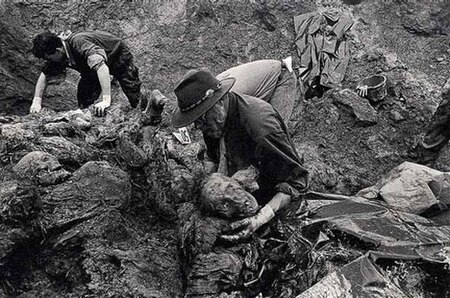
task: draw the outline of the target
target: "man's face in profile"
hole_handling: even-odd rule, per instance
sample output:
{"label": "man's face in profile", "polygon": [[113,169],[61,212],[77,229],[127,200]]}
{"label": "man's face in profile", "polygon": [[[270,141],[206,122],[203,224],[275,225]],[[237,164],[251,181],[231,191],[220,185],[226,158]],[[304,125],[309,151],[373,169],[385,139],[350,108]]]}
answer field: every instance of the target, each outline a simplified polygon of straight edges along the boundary
{"label": "man's face in profile", "polygon": [[198,119],[194,122],[196,127],[201,130],[207,136],[214,139],[219,139],[223,136],[225,124],[226,116],[227,115],[223,104],[223,100],[218,101],[214,106]]}
{"label": "man's face in profile", "polygon": [[45,54],[44,59],[47,61],[59,64],[65,64],[66,60],[66,57],[64,51],[61,49],[57,49],[54,54]]}

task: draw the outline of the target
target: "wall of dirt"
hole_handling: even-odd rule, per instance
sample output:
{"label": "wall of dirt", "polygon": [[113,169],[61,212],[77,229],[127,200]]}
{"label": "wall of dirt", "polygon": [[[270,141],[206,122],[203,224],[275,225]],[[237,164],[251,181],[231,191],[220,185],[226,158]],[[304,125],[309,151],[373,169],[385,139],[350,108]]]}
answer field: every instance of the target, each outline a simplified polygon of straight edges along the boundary
{"label": "wall of dirt", "polygon": [[[304,112],[299,119],[296,141],[315,177],[314,181],[315,187],[332,192],[353,194],[364,185],[371,185],[384,173],[408,158],[408,151],[416,145],[440,100],[441,89],[450,74],[448,70],[450,42],[448,31],[450,27],[447,19],[443,18],[450,10],[445,1],[362,1],[357,5],[344,6],[338,5],[334,6],[352,15],[355,23],[349,37],[352,57],[343,84],[343,89],[349,88],[342,97],[333,90],[320,99],[315,98],[305,103]],[[352,93],[362,79],[373,74],[384,74],[387,78],[387,97],[380,103],[372,104]],[[439,161],[434,166],[446,171],[445,163]],[[356,115],[357,111],[367,106],[366,114]],[[445,149],[440,160],[446,159],[448,153]],[[417,30],[410,30],[412,19]],[[351,98],[353,103],[346,102]]]}
{"label": "wall of dirt", "polygon": [[[2,68],[9,70],[10,78],[6,73],[0,84],[10,86],[11,92],[1,95],[0,103],[15,96],[17,100],[30,98],[33,90],[32,84],[37,79],[39,62],[30,53],[32,37],[44,29],[54,30],[58,32],[68,29],[73,31],[82,30],[107,30],[123,38],[130,44],[141,73],[141,78],[145,87],[150,89],[157,88],[164,92],[170,92],[174,84],[188,68],[207,67],[218,73],[232,65],[262,58],[281,58],[291,53],[293,33],[291,28],[293,15],[311,10],[315,7],[313,1],[283,1],[282,6],[276,1],[263,5],[234,1],[184,0],[150,1],[75,1],[47,3],[40,1],[19,1],[3,2],[1,24],[9,31],[17,35],[13,43],[8,42],[7,37],[2,35],[2,42],[10,45],[2,49]],[[68,79],[68,84],[51,89],[45,105],[55,109],[66,109],[75,105],[74,89],[77,79],[75,75]],[[11,70],[25,68],[19,72]]]}

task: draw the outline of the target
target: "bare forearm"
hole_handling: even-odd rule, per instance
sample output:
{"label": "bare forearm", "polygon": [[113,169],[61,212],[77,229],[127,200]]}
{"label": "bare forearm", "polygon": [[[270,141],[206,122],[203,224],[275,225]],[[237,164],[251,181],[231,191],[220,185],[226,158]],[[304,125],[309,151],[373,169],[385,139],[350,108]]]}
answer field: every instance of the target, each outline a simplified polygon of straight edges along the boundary
{"label": "bare forearm", "polygon": [[110,104],[111,96],[111,90],[110,75],[108,66],[104,63],[97,71],[97,73],[101,88],[102,92],[102,96],[104,101],[108,99],[109,97],[109,102]]}
{"label": "bare forearm", "polygon": [[47,81],[46,77],[44,73],[41,73],[37,81],[35,88],[34,97],[42,98],[42,97],[47,85]]}
{"label": "bare forearm", "polygon": [[291,200],[291,196],[289,194],[281,193],[283,192],[278,192],[268,203],[268,204],[272,209],[275,214],[277,211],[282,209],[286,207],[290,204]]}
{"label": "bare forearm", "polygon": [[42,107],[42,97],[44,92],[47,85],[47,81],[46,77],[44,73],[41,73],[38,79],[35,87],[35,91],[31,106],[30,107],[30,113],[38,113],[41,111]]}

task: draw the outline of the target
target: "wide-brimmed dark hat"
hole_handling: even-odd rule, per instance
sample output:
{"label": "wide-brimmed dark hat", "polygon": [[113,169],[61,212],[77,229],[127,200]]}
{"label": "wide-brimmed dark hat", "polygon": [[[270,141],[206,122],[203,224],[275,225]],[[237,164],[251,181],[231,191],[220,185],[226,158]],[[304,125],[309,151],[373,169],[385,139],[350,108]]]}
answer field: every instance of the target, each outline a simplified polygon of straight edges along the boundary
{"label": "wide-brimmed dark hat", "polygon": [[176,128],[186,126],[190,124],[200,117],[215,105],[231,88],[235,82],[235,78],[227,78],[220,81],[212,75],[212,73],[206,69],[201,69],[199,70],[192,70],[188,71],[175,87],[174,92],[177,98],[178,103],[178,107],[172,115],[172,125]]}

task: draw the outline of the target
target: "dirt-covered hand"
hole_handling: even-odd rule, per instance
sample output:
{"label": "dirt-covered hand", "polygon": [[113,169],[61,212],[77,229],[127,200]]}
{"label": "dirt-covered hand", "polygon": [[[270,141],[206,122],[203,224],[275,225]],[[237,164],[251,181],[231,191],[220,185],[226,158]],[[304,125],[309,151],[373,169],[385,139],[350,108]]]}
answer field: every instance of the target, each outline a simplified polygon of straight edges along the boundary
{"label": "dirt-covered hand", "polygon": [[222,235],[221,238],[227,241],[236,242],[240,240],[245,239],[249,237],[258,229],[263,225],[270,221],[275,215],[270,205],[266,205],[258,211],[256,215],[231,223],[230,230],[232,231],[236,231],[236,233],[232,235]]}
{"label": "dirt-covered hand", "polygon": [[110,105],[110,103],[103,101],[100,102],[94,105],[94,114],[97,116],[102,117],[106,115],[106,110]]}
{"label": "dirt-covered hand", "polygon": [[35,113],[39,113],[42,109],[42,104],[41,106],[42,99],[37,97],[36,96],[33,100],[32,105],[30,107],[30,112],[31,114]]}

